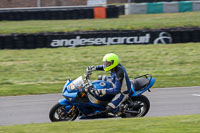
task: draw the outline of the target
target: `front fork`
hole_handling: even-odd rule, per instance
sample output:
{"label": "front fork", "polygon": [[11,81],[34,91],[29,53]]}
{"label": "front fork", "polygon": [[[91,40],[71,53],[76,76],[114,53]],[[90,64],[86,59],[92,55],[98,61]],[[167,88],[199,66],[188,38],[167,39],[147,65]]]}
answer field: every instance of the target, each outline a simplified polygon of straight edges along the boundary
{"label": "front fork", "polygon": [[[85,110],[89,110],[87,109],[85,104],[88,104],[86,102],[84,105],[84,103],[71,102],[70,100],[70,103],[68,99],[60,99],[59,102],[59,104],[65,107],[65,111],[68,115],[69,114],[75,110],[77,109],[77,106],[80,113],[81,111],[83,113],[84,111],[84,114],[88,114],[89,113]],[[87,93],[86,95],[86,91],[85,93],[84,91],[77,94],[78,98],[82,98],[86,97]]]}

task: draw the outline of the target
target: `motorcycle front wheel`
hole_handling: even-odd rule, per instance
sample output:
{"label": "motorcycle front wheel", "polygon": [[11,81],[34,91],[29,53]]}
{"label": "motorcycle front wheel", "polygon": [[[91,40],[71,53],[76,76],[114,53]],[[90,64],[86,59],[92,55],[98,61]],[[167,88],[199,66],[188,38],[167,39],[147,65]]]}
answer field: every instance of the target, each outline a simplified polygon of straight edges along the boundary
{"label": "motorcycle front wheel", "polygon": [[72,107],[67,113],[65,110],[65,106],[61,105],[58,103],[52,107],[49,113],[49,118],[52,122],[65,121],[72,121],[76,119],[79,114],[79,112],[78,108],[74,107],[76,106],[72,106]]}
{"label": "motorcycle front wheel", "polygon": [[122,118],[137,117],[141,117],[145,116],[148,112],[150,108],[150,103],[147,97],[143,95],[140,95],[136,97],[132,97],[128,100],[130,101],[125,102],[127,103],[127,108],[125,108],[124,113],[123,112],[121,116]]}

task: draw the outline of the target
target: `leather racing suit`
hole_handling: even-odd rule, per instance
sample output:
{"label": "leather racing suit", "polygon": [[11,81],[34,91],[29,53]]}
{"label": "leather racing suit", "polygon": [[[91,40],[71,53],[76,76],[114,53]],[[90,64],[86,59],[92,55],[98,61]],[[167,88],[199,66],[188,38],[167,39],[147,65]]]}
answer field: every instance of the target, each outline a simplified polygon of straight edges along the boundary
{"label": "leather racing suit", "polygon": [[[119,63],[116,67],[111,70],[111,79],[113,84],[113,88],[104,89],[105,93],[106,94],[110,94],[115,95],[113,99],[108,104],[112,109],[116,109],[120,104],[126,100],[131,92],[131,83],[129,79],[128,75],[124,67],[120,64]],[[98,65],[100,66],[96,66],[96,70],[98,70],[103,71],[104,69],[103,70],[103,65]]]}

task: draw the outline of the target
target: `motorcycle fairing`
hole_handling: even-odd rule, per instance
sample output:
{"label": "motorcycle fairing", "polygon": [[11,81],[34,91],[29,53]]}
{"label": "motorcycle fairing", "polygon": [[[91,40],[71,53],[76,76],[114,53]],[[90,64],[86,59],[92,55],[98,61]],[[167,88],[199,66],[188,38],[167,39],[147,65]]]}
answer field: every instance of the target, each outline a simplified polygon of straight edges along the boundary
{"label": "motorcycle fairing", "polygon": [[59,104],[65,106],[69,104],[67,100],[68,99],[60,99],[59,102]]}
{"label": "motorcycle fairing", "polygon": [[77,95],[78,92],[68,93],[70,92],[66,91],[63,93],[63,96],[67,98],[68,99],[72,100],[73,101]]}
{"label": "motorcycle fairing", "polygon": [[74,80],[67,80],[63,88],[62,93],[64,93],[64,92],[67,88],[67,86]]}
{"label": "motorcycle fairing", "polygon": [[67,89],[67,86],[71,84],[69,83],[72,83],[73,80],[68,80],[65,84],[63,88],[63,89],[62,93],[65,98],[69,99],[74,100],[76,96],[79,91],[76,91],[72,92]]}
{"label": "motorcycle fairing", "polygon": [[59,104],[63,106],[65,106],[65,112],[67,112],[71,109],[73,105],[70,105],[72,104],[68,102],[67,99],[61,99],[60,101],[59,99]]}
{"label": "motorcycle fairing", "polygon": [[[84,112],[86,112],[82,110],[85,110],[86,104],[88,108],[89,107],[93,108],[97,110],[103,110],[104,108],[102,105],[101,107],[102,103],[101,105],[97,102],[99,104],[89,102],[85,103],[80,102],[76,102],[75,100],[79,92],[79,90],[74,91],[68,90],[67,86],[71,84],[73,81],[74,80],[70,80],[66,82],[63,88],[63,96],[67,99],[61,99],[59,102],[59,104],[65,106],[66,112],[70,110],[73,105],[78,107]],[[103,81],[98,80],[100,81],[95,81],[92,83],[94,88],[97,89],[102,89],[106,87],[110,87],[110,83],[100,83]],[[102,85],[97,85],[100,84]]]}

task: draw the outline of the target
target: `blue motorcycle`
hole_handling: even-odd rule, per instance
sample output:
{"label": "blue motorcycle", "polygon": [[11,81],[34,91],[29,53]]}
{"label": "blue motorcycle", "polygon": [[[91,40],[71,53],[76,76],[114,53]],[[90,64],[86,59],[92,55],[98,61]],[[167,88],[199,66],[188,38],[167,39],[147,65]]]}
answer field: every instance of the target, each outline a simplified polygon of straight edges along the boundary
{"label": "blue motorcycle", "polygon": [[[95,113],[100,111],[105,110],[105,106],[111,101],[114,96],[115,95],[105,95],[101,97],[93,93],[93,89],[101,89],[110,88],[114,86],[111,82],[102,80],[98,80],[91,82],[90,78],[91,74],[84,74],[84,76],[81,76],[74,80],[67,80],[66,84],[64,85],[62,93],[64,97],[65,98],[60,100],[57,104],[52,107],[49,113],[49,117],[52,122],[61,121],[72,121],[76,119],[77,117],[82,116],[86,116],[90,114],[95,114]],[[146,90],[150,91],[150,89],[153,85],[155,81],[155,80],[150,74],[146,74],[136,78],[133,80],[131,80],[132,86],[131,84],[132,91],[127,100],[122,103],[122,104],[111,113],[110,113],[105,116],[114,117],[120,117],[124,118],[135,117],[142,117],[146,115],[149,110],[150,106],[150,102],[146,96],[142,95]]]}

